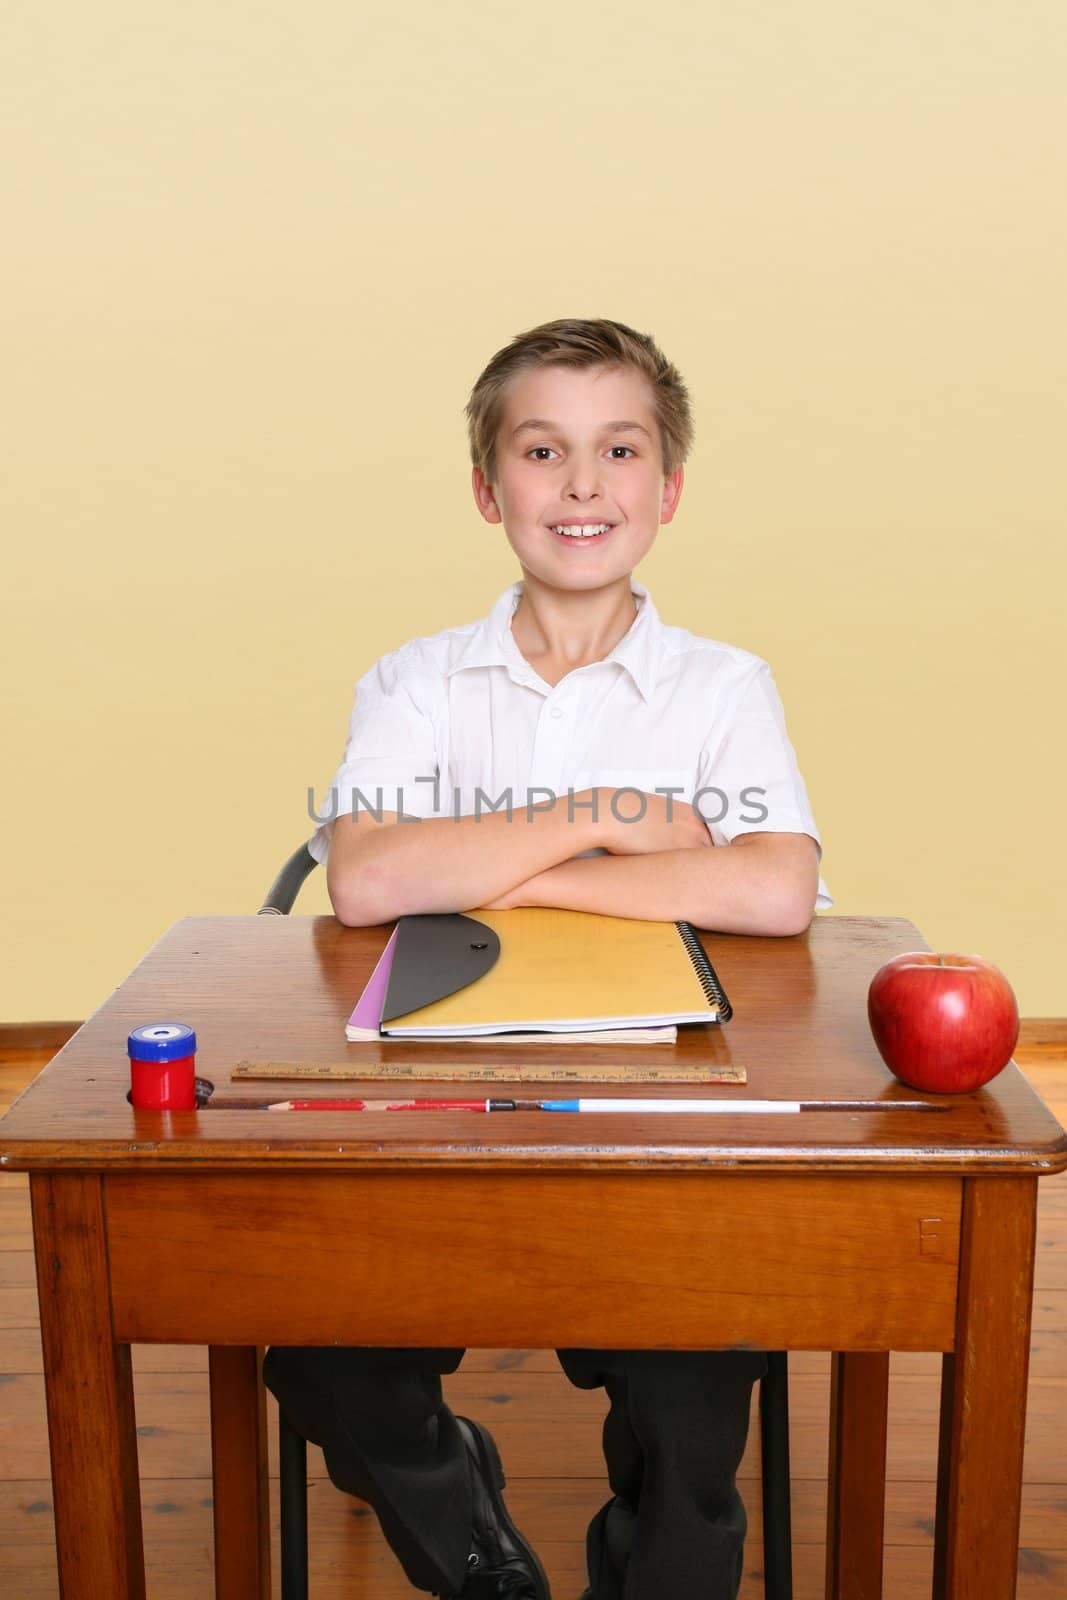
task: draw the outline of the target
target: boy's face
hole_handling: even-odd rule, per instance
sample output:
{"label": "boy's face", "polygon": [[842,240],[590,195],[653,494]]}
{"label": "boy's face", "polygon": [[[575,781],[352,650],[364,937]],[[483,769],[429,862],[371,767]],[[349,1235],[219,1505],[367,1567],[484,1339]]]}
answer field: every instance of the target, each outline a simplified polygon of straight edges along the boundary
{"label": "boy's face", "polygon": [[[533,575],[548,587],[566,590],[596,590],[631,573],[654,543],[660,524],[671,522],[683,488],[683,468],[664,478],[659,430],[647,383],[639,373],[627,367],[576,369],[547,367],[517,376],[510,384],[496,446],[496,482],[490,485],[475,467],[472,482],[478,506],[488,523],[501,523],[526,575]],[[556,532],[560,526],[610,524],[610,530],[591,538]]]}

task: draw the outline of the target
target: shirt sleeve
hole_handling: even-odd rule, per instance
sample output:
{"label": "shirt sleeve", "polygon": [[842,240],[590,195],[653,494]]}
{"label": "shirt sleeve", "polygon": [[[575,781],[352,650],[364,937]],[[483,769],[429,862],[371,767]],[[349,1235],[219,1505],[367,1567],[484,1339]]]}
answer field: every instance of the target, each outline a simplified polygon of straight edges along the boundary
{"label": "shirt sleeve", "polygon": [[317,814],[320,824],[307,847],[320,864],[326,857],[333,822],[338,816],[369,811],[395,811],[409,817],[427,817],[435,814],[439,771],[435,722],[429,708],[433,688],[406,647],[383,656],[357,683],[344,756],[325,795],[319,801]]}
{"label": "shirt sleeve", "polygon": [[[716,845],[722,845],[743,834],[754,832],[794,832],[807,834],[816,842],[821,860],[822,845],[792,745],[787,734],[783,707],[768,665],[761,661],[755,671],[748,675],[732,698],[723,718],[717,719],[698,760],[698,787],[707,790],[696,802]],[[826,909],[834,903],[820,875],[816,909]]]}

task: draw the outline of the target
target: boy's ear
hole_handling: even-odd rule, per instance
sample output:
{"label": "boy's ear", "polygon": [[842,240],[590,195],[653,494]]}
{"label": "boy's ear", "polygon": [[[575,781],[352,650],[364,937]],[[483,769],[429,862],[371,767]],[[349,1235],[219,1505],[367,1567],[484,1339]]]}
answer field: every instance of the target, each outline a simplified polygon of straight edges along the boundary
{"label": "boy's ear", "polygon": [[684,468],[680,467],[665,479],[661,503],[660,524],[666,524],[672,521],[679,502],[684,484]]}
{"label": "boy's ear", "polygon": [[492,523],[502,523],[502,517],[497,505],[492,485],[488,483],[480,468],[474,467],[472,471],[472,486],[477,505],[485,521]]}

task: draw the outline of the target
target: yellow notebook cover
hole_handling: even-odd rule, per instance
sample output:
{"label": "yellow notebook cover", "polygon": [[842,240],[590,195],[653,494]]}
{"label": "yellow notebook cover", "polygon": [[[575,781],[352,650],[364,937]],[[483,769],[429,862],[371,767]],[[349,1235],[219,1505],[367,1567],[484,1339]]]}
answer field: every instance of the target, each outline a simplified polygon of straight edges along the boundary
{"label": "yellow notebook cover", "polygon": [[391,1037],[454,1036],[519,1029],[554,1031],[724,1021],[730,1008],[695,934],[687,924],[621,918],[555,908],[526,907],[507,910],[472,910],[465,915],[492,928],[501,941],[499,957],[487,973],[447,996],[381,1025],[383,1034]]}

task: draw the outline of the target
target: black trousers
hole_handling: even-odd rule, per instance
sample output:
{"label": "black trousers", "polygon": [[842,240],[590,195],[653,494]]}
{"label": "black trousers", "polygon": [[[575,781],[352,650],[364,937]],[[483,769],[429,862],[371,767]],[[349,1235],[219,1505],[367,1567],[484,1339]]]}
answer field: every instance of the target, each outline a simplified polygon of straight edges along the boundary
{"label": "black trousers", "polygon": [[[747,1439],[752,1384],[766,1372],[766,1355],[757,1351],[692,1352],[560,1350],[557,1358],[570,1381],[580,1388],[604,1387],[611,1402],[602,1435],[612,1497],[594,1517],[587,1534],[587,1566],[595,1600],[734,1600],[741,1583],[746,1517],[735,1479]],[[472,1543],[470,1474],[462,1437],[442,1394],[441,1375],[456,1371],[464,1350],[273,1347],[266,1356],[264,1379],[295,1429],[322,1448],[332,1482],[371,1505],[410,1582],[419,1590],[452,1592],[460,1589]]]}

